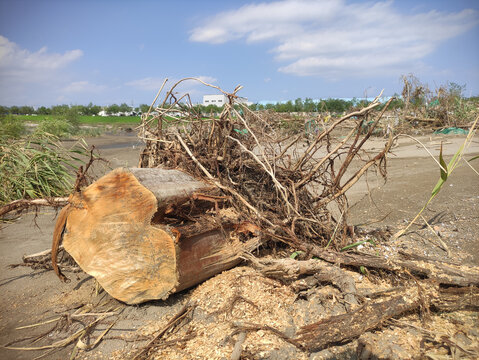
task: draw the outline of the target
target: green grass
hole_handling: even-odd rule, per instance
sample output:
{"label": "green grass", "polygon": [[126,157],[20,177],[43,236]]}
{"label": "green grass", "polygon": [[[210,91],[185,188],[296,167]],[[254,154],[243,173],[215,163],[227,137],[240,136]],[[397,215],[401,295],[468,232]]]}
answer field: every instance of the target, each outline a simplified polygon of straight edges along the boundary
{"label": "green grass", "polygon": [[[104,117],[100,116],[81,115],[79,118],[79,123],[82,124],[94,125],[97,124],[140,124],[140,116],[124,116],[120,117],[114,116],[108,116]],[[54,119],[54,115],[14,115],[15,118],[19,120],[37,123],[46,120]]]}
{"label": "green grass", "polygon": [[0,138],[0,206],[14,200],[23,199],[30,199],[61,196],[66,196],[71,192],[74,179],[75,170],[79,165],[84,163],[84,159],[89,155],[84,142],[77,143],[71,149],[65,149],[56,137],[51,135],[38,133],[26,139],[12,139]]}
{"label": "green grass", "polygon": [[38,116],[32,115],[12,115],[13,118],[19,120],[27,122],[36,122],[34,123],[40,122],[46,119],[53,119],[53,116],[51,115],[36,115]]}
{"label": "green grass", "polygon": [[115,116],[104,116],[106,117],[98,116],[80,116],[79,120],[81,124],[136,124],[140,124],[140,116],[123,116],[119,117]]}

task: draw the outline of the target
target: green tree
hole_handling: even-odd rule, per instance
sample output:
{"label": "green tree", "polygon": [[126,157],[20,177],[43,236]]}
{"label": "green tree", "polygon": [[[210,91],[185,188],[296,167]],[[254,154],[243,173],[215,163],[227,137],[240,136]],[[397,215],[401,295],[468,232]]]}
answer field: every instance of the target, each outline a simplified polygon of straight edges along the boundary
{"label": "green tree", "polygon": [[324,100],[324,106],[326,109],[326,111],[337,113],[342,113],[350,109],[353,104],[352,103],[352,102],[340,99],[334,99],[330,98],[326,100]]}
{"label": "green tree", "polygon": [[[403,109],[404,107],[404,102],[400,95],[395,93],[393,96],[394,98],[390,104],[389,107],[389,109],[393,110],[398,109]],[[376,109],[381,110],[382,110],[385,105],[385,103]]]}
{"label": "green tree", "polygon": [[52,106],[51,111],[53,115],[59,115],[66,114],[70,107],[68,105],[64,104],[62,105],[60,105]]}
{"label": "green tree", "polygon": [[99,115],[97,114],[101,111],[101,107],[98,105],[93,105],[90,103],[87,108],[88,110],[88,115]]}
{"label": "green tree", "polygon": [[150,106],[146,104],[140,104],[139,107],[139,111],[142,113],[147,113],[149,109]]}
{"label": "green tree", "polygon": [[82,105],[73,105],[75,106],[70,106],[69,111],[67,112],[71,113],[76,112],[78,116],[85,115],[86,115],[87,111],[86,107]]}
{"label": "green tree", "polygon": [[108,106],[106,110],[108,112],[106,113],[113,114],[117,114],[120,110],[120,109],[119,105],[115,104],[111,104],[113,105]]}
{"label": "green tree", "polygon": [[51,109],[44,107],[46,106],[43,106],[39,107],[36,111],[36,113],[39,115],[50,115],[51,113]]}
{"label": "green tree", "polygon": [[216,113],[221,112],[221,108],[216,105],[211,104],[207,106],[206,106],[204,110],[204,112],[209,113],[214,112],[212,113]]}
{"label": "green tree", "polygon": [[130,111],[132,110],[130,106],[125,103],[122,103],[119,107],[119,111],[124,113],[128,112],[132,112]]}
{"label": "green tree", "polygon": [[294,103],[294,111],[297,112],[302,112],[303,110],[303,102],[301,98],[297,98]]}
{"label": "green tree", "polygon": [[30,106],[23,106],[19,108],[19,113],[23,115],[31,114],[35,113],[35,110]]}
{"label": "green tree", "polygon": [[450,82],[446,85],[448,86],[448,91],[450,96],[458,98],[462,98],[463,96],[463,94],[466,88],[466,85],[460,85],[454,82]]}
{"label": "green tree", "polygon": [[290,100],[285,103],[279,103],[278,107],[278,111],[281,112],[293,112],[295,109],[292,101]]}
{"label": "green tree", "polygon": [[307,98],[304,100],[303,107],[303,111],[308,112],[315,112],[316,110],[316,105],[312,99],[311,98]]}
{"label": "green tree", "polygon": [[20,114],[19,107],[17,106],[11,106],[9,110],[10,110],[10,114]]}

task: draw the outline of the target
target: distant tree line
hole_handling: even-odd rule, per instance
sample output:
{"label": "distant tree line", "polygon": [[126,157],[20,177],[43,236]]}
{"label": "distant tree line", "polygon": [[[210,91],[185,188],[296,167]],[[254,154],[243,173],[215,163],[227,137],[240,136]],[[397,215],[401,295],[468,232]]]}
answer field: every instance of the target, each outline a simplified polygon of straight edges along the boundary
{"label": "distant tree line", "polygon": [[[353,98],[352,100],[337,99],[335,98],[323,99],[316,101],[310,98],[297,98],[296,100],[292,101],[274,103],[260,104],[257,103],[250,105],[250,109],[254,111],[261,110],[271,110],[277,112],[284,112],[288,113],[297,112],[304,112],[308,113],[315,112],[324,113],[326,112],[338,114],[353,110],[357,108],[361,108],[368,105],[369,101],[362,99]],[[393,101],[392,108],[399,108],[403,106],[403,101],[399,98]]]}
{"label": "distant tree line", "polygon": [[[142,104],[136,107],[132,107],[125,103],[105,106],[94,105],[91,103],[87,105],[58,105],[50,107],[41,106],[35,109],[31,106],[14,106],[8,107],[0,105],[0,115],[12,114],[17,115],[26,115],[30,114],[45,115],[62,115],[66,113],[81,115],[97,115],[102,111],[111,115],[117,114],[124,115],[128,114],[133,115],[138,115],[148,112],[150,105]],[[252,111],[271,110],[277,112],[291,113],[296,112],[304,112],[308,113],[315,112],[325,113],[326,112],[338,114],[361,108],[368,105],[369,101],[362,99],[357,99],[347,100],[334,98],[322,99],[318,101],[311,98],[298,98],[292,101],[262,104],[256,103],[249,106]],[[405,95],[395,95],[395,99],[390,105],[389,109],[401,109],[405,107],[405,99],[417,106],[423,103],[431,102],[433,98],[431,95],[428,99],[424,94],[417,91],[411,96],[405,97]],[[463,88],[452,82],[447,89],[441,93],[456,99],[462,99]],[[222,108],[211,104],[207,106],[199,104],[193,107],[199,113],[216,113],[221,112]],[[477,97],[472,97],[467,100],[477,101]],[[381,110],[382,106],[379,106],[376,110]]]}
{"label": "distant tree line", "polygon": [[[150,105],[142,104],[136,107],[132,107],[125,103],[105,106],[94,105],[91,103],[87,105],[57,105],[49,107],[42,106],[37,108],[30,106],[14,106],[8,107],[0,105],[0,115],[12,114],[15,115],[62,115],[66,113],[81,115],[97,115],[102,111],[109,115],[117,114],[124,115],[128,114],[133,115],[137,115],[148,112]],[[257,103],[249,106],[252,111],[269,110],[277,112],[319,112],[342,113],[350,110],[356,107],[361,107],[367,105],[368,101],[354,99],[350,101],[339,99],[328,99],[316,101],[310,98],[303,99],[299,98],[293,101],[262,104]],[[221,112],[222,107],[211,105],[206,106],[199,104],[194,106],[195,110],[200,113],[216,113]],[[401,106],[402,101],[398,100],[396,105]]]}
{"label": "distant tree line", "polygon": [[[317,112],[325,113],[326,112],[338,114],[339,113],[343,113],[358,108],[358,109],[368,105],[370,101],[355,99],[350,100],[338,99],[325,99],[317,101],[310,98],[298,98],[294,101],[290,100],[285,102],[270,103],[264,104],[257,103],[249,105],[249,109],[253,111],[271,110],[271,111],[287,113],[302,112],[308,113]],[[194,107],[197,112],[204,113],[216,113],[221,112],[222,108],[211,104],[207,106],[201,105],[195,105]],[[398,95],[389,108],[402,108],[404,104],[401,98]]]}
{"label": "distant tree line", "polygon": [[66,113],[75,113],[78,115],[98,115],[102,110],[109,114],[140,114],[148,111],[150,105],[142,104],[137,107],[131,107],[125,103],[119,104],[113,104],[109,106],[101,106],[90,103],[87,105],[57,105],[49,107],[41,106],[35,109],[33,106],[14,106],[8,107],[0,105],[0,115],[5,115],[9,114],[16,115],[62,115]]}

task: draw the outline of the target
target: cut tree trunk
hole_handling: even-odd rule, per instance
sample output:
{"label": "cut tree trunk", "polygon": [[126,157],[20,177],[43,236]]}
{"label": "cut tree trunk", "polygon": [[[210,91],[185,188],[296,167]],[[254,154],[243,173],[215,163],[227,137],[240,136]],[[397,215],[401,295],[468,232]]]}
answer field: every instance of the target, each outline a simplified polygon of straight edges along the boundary
{"label": "cut tree trunk", "polygon": [[[52,260],[55,271],[62,278],[63,276],[56,265],[56,251],[62,239],[64,248],[85,272],[95,277],[103,288],[112,296],[129,304],[135,304],[154,299],[165,299],[171,294],[195,285],[220,272],[237,265],[241,260],[239,256],[243,250],[250,250],[256,246],[256,237],[244,242],[239,241],[238,232],[251,231],[251,226],[241,226],[238,216],[230,209],[220,208],[218,204],[223,198],[217,195],[214,187],[177,170],[151,169],[127,169],[121,168],[110,172],[82,191],[70,196],[69,203],[61,212],[55,228],[52,249]],[[174,217],[180,212],[183,220]]]}

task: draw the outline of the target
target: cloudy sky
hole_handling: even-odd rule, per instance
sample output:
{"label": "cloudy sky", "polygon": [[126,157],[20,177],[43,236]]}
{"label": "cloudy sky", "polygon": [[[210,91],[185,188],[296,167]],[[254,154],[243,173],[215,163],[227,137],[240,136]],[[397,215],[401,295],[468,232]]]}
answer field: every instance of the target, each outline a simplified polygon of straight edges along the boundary
{"label": "cloudy sky", "polygon": [[[445,0],[350,1],[342,0],[224,1],[215,0],[189,1],[56,0],[0,0],[0,105],[16,105],[93,104],[103,105],[126,102],[131,105],[151,102],[166,77],[169,84],[184,77],[197,77],[231,92],[239,83],[245,87],[240,94],[254,101],[279,101],[300,98],[356,97],[373,96],[383,89],[386,96],[401,92],[401,75],[412,73],[434,88],[449,81],[466,86],[466,96],[479,95],[479,1]],[[196,82],[186,82],[179,91],[188,91],[194,101],[200,101],[202,95],[213,91]]]}

